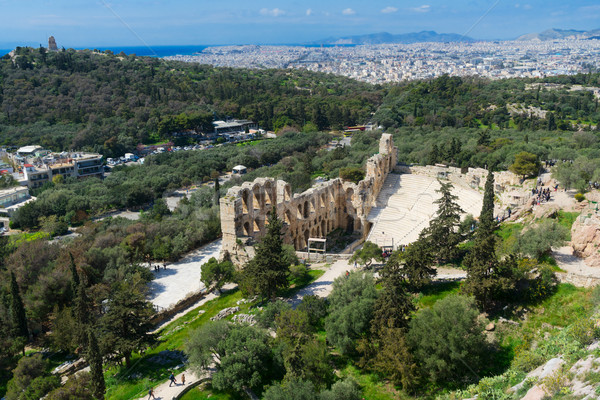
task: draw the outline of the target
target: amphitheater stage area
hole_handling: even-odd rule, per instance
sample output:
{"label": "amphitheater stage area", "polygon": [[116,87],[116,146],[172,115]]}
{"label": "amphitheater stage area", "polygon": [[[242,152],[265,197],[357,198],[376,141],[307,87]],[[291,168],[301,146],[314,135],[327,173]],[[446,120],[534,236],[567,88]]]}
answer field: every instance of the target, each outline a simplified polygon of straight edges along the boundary
{"label": "amphitheater stage area", "polygon": [[[422,175],[389,173],[377,198],[376,204],[369,213],[368,219],[372,224],[367,240],[382,246],[392,246],[396,248],[400,245],[406,245],[417,240],[421,231],[428,226],[429,222],[436,214],[437,206],[434,202],[441,197],[436,191],[441,187],[439,181],[433,177]],[[453,183],[454,187],[452,193],[458,197],[457,202],[465,213],[463,217],[468,214],[478,217],[482,207],[483,194],[467,185]]]}

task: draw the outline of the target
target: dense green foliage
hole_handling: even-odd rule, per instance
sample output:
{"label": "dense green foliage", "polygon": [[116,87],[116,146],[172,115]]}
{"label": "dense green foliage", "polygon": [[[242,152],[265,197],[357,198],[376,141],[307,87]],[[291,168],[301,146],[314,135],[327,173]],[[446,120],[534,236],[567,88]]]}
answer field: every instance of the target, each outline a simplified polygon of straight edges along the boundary
{"label": "dense green foliage", "polygon": [[431,379],[438,382],[459,382],[465,379],[474,380],[478,379],[478,372],[482,369],[488,349],[481,323],[478,319],[479,312],[476,307],[473,299],[454,295],[439,301],[431,308],[420,310],[411,321],[408,337],[408,341],[414,352],[415,357],[419,362],[420,369]]}
{"label": "dense green foliage", "polygon": [[[95,215],[112,209],[131,208],[136,209],[162,197],[165,192],[187,186],[194,182],[199,182],[216,171],[223,173],[230,170],[234,165],[243,164],[250,168],[256,168],[265,164],[276,163],[284,157],[307,150],[312,146],[319,146],[327,141],[327,136],[319,133],[304,134],[290,133],[271,141],[263,141],[252,147],[225,146],[199,151],[180,152],[149,157],[143,165],[116,167],[111,174],[102,181],[98,179],[75,180],[67,179],[65,183],[60,185],[48,184],[47,189],[40,193],[37,200],[22,207],[11,221],[15,228],[34,228],[40,226],[40,218],[54,215],[70,224],[77,223],[83,220],[89,215]],[[211,206],[213,193],[209,200],[202,206]],[[161,217],[158,212],[152,216]]]}
{"label": "dense green foliage", "polygon": [[0,130],[5,144],[20,145],[35,142],[53,150],[86,149],[100,152],[109,157],[122,155],[126,149],[133,149],[137,144],[172,138],[172,134],[188,130],[205,131],[210,129],[214,112],[219,118],[231,116],[253,120],[266,130],[291,125],[301,128],[307,121],[319,130],[364,122],[381,101],[382,89],[346,78],[297,70],[252,70],[221,68],[133,56],[117,56],[107,53],[69,50],[49,53],[29,48],[18,48],[14,62],[7,56],[0,60]]}
{"label": "dense green foliage", "polygon": [[279,359],[269,345],[270,337],[265,331],[249,326],[236,326],[223,321],[212,324],[208,324],[191,333],[186,349],[189,356],[190,365],[197,370],[201,371],[213,363],[216,362],[216,371],[213,375],[212,386],[220,390],[234,390],[242,393],[245,387],[256,389],[273,377],[278,375],[280,370]]}
{"label": "dense green foliage", "polygon": [[337,347],[343,354],[352,353],[355,349],[356,341],[369,331],[371,321],[377,296],[374,280],[372,274],[353,271],[349,275],[337,277],[333,283],[333,288],[329,300],[329,314],[325,321],[325,327],[328,334],[328,341]]}

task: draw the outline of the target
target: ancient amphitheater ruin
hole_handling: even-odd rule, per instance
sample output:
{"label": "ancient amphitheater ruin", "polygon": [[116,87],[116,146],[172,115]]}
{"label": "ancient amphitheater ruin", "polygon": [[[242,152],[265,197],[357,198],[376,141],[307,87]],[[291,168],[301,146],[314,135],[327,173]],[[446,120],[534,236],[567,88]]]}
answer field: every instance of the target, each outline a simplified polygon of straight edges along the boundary
{"label": "ancient amphitheater ruin", "polygon": [[357,184],[339,179],[334,179],[318,184],[299,194],[292,194],[290,185],[284,181],[267,178],[260,178],[229,189],[226,195],[220,200],[221,222],[223,237],[223,249],[233,254],[237,253],[241,244],[247,244],[265,234],[269,211],[275,206],[278,215],[284,222],[284,242],[292,245],[298,250],[306,248],[310,238],[323,238],[333,230],[340,228],[359,233],[365,238],[371,228],[367,218],[373,206],[389,172],[397,165],[397,151],[390,134],[382,134],[379,145],[379,153],[368,159],[365,178]]}
{"label": "ancient amphitheater ruin", "polygon": [[[397,149],[390,134],[382,134],[379,145],[379,153],[367,160],[365,179],[356,184],[339,179],[335,179],[320,183],[301,193],[292,194],[290,185],[284,181],[267,178],[259,178],[228,189],[227,195],[220,199],[221,224],[223,236],[223,250],[230,252],[238,263],[244,262],[252,253],[251,245],[265,233],[269,212],[275,207],[279,217],[284,221],[284,242],[293,245],[296,250],[305,250],[311,239],[323,239],[334,230],[340,228],[379,245],[393,248],[413,242],[436,214],[437,206],[434,201],[440,196],[436,191],[440,187],[439,179],[453,182],[453,193],[458,197],[457,201],[465,213],[477,217],[482,207],[483,187],[488,171],[480,168],[462,169],[440,165],[432,166],[397,166]],[[506,207],[515,207],[527,200],[527,195],[520,191],[514,191],[514,187],[519,184],[519,177],[510,172],[495,172],[495,190],[498,198],[496,214],[500,216]]]}

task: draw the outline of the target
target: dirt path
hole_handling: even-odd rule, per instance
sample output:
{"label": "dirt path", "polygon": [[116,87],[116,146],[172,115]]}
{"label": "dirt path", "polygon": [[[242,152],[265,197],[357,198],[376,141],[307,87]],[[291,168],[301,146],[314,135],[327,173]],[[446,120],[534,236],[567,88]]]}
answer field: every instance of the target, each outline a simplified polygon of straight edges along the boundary
{"label": "dirt path", "polygon": [[600,269],[596,268],[592,268],[587,265],[584,260],[573,255],[573,250],[571,246],[565,246],[551,252],[556,260],[559,267],[569,273],[581,276],[588,277],[600,278]]}

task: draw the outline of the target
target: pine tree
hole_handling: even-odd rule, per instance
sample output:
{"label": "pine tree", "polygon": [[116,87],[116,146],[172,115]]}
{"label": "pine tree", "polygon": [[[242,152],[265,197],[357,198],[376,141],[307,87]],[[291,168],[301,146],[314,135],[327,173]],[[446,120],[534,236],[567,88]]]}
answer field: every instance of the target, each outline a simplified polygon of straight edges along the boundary
{"label": "pine tree", "polygon": [[418,291],[421,287],[430,282],[436,273],[436,269],[432,267],[435,261],[434,252],[431,242],[420,236],[419,239],[408,246],[404,252],[398,252],[394,253],[393,258],[388,262],[397,262],[402,264],[402,275],[408,282],[409,287],[411,291]]}
{"label": "pine tree", "polygon": [[[29,331],[28,331],[26,315],[23,303],[19,292],[19,288],[14,273],[11,271],[11,303],[10,307],[13,336],[23,339],[23,343],[26,343],[29,337]],[[23,356],[24,354],[24,346],[23,348]]]}
{"label": "pine tree", "polygon": [[93,394],[96,399],[104,399],[105,387],[105,382],[103,372],[103,364],[96,336],[90,328],[88,335],[88,342],[89,344],[86,357],[87,361],[90,366],[91,381],[91,389]]}
{"label": "pine tree", "polygon": [[274,206],[268,218],[268,227],[265,235],[255,248],[255,256],[246,266],[243,273],[243,287],[246,292],[259,295],[263,300],[271,298],[275,295],[277,291],[288,286],[288,280],[289,266],[284,262],[282,249],[283,243],[281,234],[282,222],[278,217]]}
{"label": "pine tree", "polygon": [[116,283],[106,306],[107,311],[100,319],[98,324],[102,329],[101,343],[103,349],[110,353],[116,353],[125,358],[125,363],[129,368],[132,353],[143,349],[154,342],[154,335],[148,333],[151,329],[150,317],[155,313],[151,303],[146,300],[145,291],[145,286],[128,280]]}
{"label": "pine tree", "polygon": [[441,193],[441,198],[435,201],[438,206],[437,216],[430,221],[430,225],[421,235],[422,238],[432,244],[432,248],[435,248],[435,253],[438,263],[445,263],[457,257],[458,253],[458,245],[462,241],[462,237],[458,231],[458,227],[460,223],[460,216],[463,211],[455,201],[459,198],[451,193],[453,187],[450,182],[440,183],[442,187],[436,192]]}
{"label": "pine tree", "polygon": [[375,303],[373,319],[371,323],[371,332],[377,338],[385,328],[406,328],[408,323],[409,317],[415,308],[409,293],[405,289],[406,283],[402,276],[402,272],[397,262],[390,260],[383,268],[381,283],[383,288]]}

